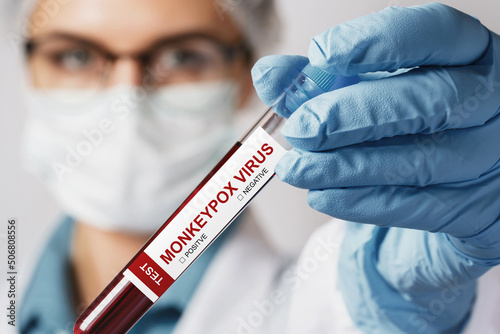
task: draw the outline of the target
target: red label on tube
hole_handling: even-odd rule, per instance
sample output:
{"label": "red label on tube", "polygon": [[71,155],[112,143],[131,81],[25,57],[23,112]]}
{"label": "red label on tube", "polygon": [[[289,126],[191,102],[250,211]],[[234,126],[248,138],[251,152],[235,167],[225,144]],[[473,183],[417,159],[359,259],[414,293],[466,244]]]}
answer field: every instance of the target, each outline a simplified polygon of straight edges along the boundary
{"label": "red label on tube", "polygon": [[170,286],[175,280],[171,277],[160,267],[144,252],[138,256],[138,258],[127,268],[158,297],[162,295]]}

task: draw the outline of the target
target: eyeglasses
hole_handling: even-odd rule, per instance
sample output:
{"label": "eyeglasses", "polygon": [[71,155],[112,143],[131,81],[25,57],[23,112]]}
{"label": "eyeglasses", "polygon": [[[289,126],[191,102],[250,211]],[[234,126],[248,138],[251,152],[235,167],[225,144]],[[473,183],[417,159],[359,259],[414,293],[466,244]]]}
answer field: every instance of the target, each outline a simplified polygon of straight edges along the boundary
{"label": "eyeglasses", "polygon": [[142,64],[143,85],[153,88],[166,85],[180,83],[219,80],[227,76],[234,61],[240,57],[250,60],[250,50],[244,42],[234,45],[228,45],[213,38],[202,35],[192,35],[182,36],[157,43],[146,52],[135,54],[116,54],[105,49],[97,44],[71,36],[60,34],[45,38],[29,40],[25,46],[26,53],[32,78],[36,85],[43,88],[94,88],[104,86],[109,77],[115,60],[125,57],[135,59]]}

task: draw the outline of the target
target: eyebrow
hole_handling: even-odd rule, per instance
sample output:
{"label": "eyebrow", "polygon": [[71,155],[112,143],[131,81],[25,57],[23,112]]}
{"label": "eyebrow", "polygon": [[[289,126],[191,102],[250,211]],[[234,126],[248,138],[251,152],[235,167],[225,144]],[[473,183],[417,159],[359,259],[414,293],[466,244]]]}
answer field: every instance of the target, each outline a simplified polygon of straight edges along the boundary
{"label": "eyebrow", "polygon": [[[37,45],[43,41],[57,38],[70,40],[96,49],[110,57],[113,58],[117,57],[117,53],[110,51],[101,43],[93,39],[76,34],[64,32],[54,32],[35,38],[26,40],[26,50],[29,55]],[[243,45],[244,41],[240,41],[237,43],[228,43],[206,32],[195,31],[173,36],[160,38],[158,39],[142,50],[126,54],[129,56],[140,56],[146,53],[150,50],[157,48],[163,45],[177,42],[185,39],[194,38],[203,38],[211,40],[223,46],[230,46]]]}
{"label": "eyebrow", "polygon": [[71,40],[71,41],[86,45],[99,50],[106,54],[114,54],[105,47],[100,43],[94,40],[74,34],[62,32],[54,32],[42,36],[26,40],[26,49],[28,53],[31,53],[34,48],[41,43],[47,40],[56,39],[62,39]]}

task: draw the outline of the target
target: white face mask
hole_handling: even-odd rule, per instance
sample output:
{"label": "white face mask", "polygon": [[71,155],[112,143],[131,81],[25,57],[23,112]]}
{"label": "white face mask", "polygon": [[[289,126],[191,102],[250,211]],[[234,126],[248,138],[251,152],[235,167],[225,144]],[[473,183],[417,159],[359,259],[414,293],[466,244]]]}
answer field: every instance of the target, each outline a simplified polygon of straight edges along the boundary
{"label": "white face mask", "polygon": [[[31,91],[28,95],[28,117],[24,139],[23,154],[26,168],[47,183],[65,212],[76,219],[100,228],[142,233],[150,233],[160,226],[189,194],[235,141],[232,122],[237,96],[236,85],[231,82],[208,83],[186,84],[163,88],[152,93],[145,93],[144,90],[124,87],[112,88],[89,99],[87,93],[79,91]],[[72,105],[67,101],[83,101]]]}

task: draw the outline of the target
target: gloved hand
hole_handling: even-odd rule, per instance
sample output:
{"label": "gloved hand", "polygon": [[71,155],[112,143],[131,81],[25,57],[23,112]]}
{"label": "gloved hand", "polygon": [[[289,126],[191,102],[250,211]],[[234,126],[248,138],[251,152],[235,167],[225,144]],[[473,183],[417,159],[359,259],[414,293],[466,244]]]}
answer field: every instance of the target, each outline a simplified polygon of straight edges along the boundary
{"label": "gloved hand", "polygon": [[[370,333],[452,333],[460,330],[465,324],[474,300],[475,279],[500,260],[500,115],[500,37],[487,29],[476,19],[440,3],[410,8],[392,8],[339,25],[313,38],[309,52],[310,63],[328,72],[345,75],[381,71],[392,72],[405,67],[408,71],[361,83],[319,96],[305,103],[289,117],[281,133],[295,148],[283,157],[275,170],[279,178],[297,187],[309,189],[308,201],[313,208],[337,218],[370,225],[352,224],[348,227],[340,261],[342,291],[351,316],[360,328]],[[255,87],[262,100],[270,106],[308,59],[300,57],[274,56],[261,59],[252,70]]]}

